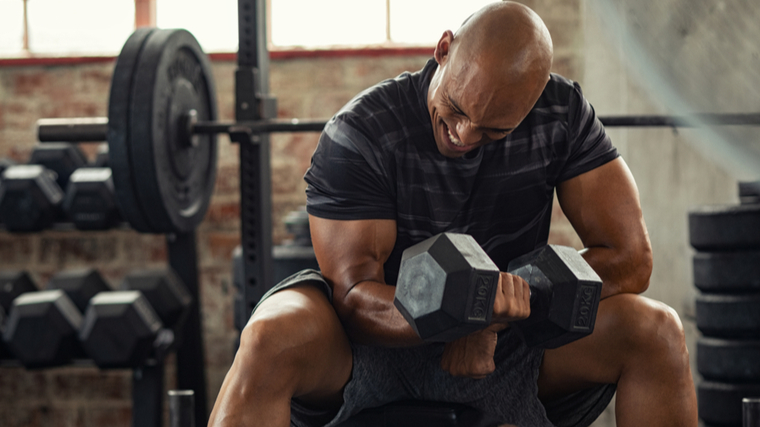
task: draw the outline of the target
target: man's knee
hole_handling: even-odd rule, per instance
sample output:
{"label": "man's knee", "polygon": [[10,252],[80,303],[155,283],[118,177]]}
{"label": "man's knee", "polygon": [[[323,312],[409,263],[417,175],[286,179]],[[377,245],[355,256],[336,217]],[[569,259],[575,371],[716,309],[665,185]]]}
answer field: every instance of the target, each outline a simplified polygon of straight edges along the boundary
{"label": "man's knee", "polygon": [[330,303],[320,290],[309,286],[303,286],[297,288],[284,290],[274,294],[262,303],[252,315],[242,332],[240,349],[260,357],[276,357],[281,362],[287,362],[281,358],[302,355],[303,350],[334,339],[335,336],[343,333],[336,315]]}
{"label": "man's knee", "polygon": [[657,356],[658,360],[668,361],[679,364],[688,362],[688,351],[686,347],[683,325],[676,311],[664,303],[641,296],[632,294],[623,294],[609,298],[604,311],[608,317],[605,321],[612,322],[614,328],[619,331],[620,344],[634,357],[652,357]]}

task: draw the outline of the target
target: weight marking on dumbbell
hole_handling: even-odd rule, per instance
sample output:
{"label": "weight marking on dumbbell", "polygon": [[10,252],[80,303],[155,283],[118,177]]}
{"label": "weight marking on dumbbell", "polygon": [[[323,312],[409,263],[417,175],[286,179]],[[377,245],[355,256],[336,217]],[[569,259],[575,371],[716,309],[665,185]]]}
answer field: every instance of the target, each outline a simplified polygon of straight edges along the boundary
{"label": "weight marking on dumbbell", "polygon": [[592,286],[582,285],[580,291],[582,297],[579,301],[578,314],[574,327],[576,329],[588,329],[591,322],[592,308],[595,298],[596,288]]}
{"label": "weight marking on dumbbell", "polygon": [[488,304],[490,301],[490,296],[493,284],[489,276],[482,275],[477,277],[476,291],[469,312],[468,321],[475,322],[485,322],[489,310]]}

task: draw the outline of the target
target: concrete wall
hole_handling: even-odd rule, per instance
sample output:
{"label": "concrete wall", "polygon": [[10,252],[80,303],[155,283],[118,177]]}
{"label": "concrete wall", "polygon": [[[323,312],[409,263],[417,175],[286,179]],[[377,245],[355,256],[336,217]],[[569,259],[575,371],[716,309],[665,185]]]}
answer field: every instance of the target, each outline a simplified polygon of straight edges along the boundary
{"label": "concrete wall", "polygon": [[[736,201],[735,178],[692,147],[698,135],[693,131],[610,129],[611,136],[636,177],[655,254],[655,264],[651,288],[645,295],[670,303],[683,317],[691,349],[697,336],[688,309],[693,296],[686,218],[690,205]],[[555,41],[555,71],[581,82],[586,94],[600,115],[621,114],[648,114],[665,111],[661,102],[652,97],[625,59],[625,46],[608,35],[593,0],[525,1],[545,19]],[[99,371],[94,368],[64,368],[32,372],[19,368],[0,368],[0,426],[128,426],[131,415],[129,371]],[[0,67],[0,156],[25,162],[34,142],[33,125],[38,117],[105,115],[112,62],[77,65]],[[199,231],[203,322],[211,405],[233,356],[232,293],[229,256],[239,240],[238,150],[223,135],[220,139],[219,171],[211,208]],[[100,233],[48,232],[30,235],[0,234],[0,269],[28,269],[40,284],[61,268],[96,265],[114,285],[129,269],[165,265],[166,253],[162,236],[143,235],[126,230]],[[360,90],[403,71],[420,69],[429,55],[397,56],[297,58],[272,61],[271,90],[278,98],[281,117],[328,117]],[[303,176],[317,140],[318,134],[283,134],[272,137],[273,203],[273,234],[276,244],[287,238],[281,217],[305,202]],[[233,119],[233,62],[219,61],[214,63],[221,119]],[[550,241],[579,247],[580,242],[559,209],[555,210]],[[610,408],[594,426],[614,425],[614,414]],[[89,155],[94,156],[94,146],[85,146]],[[169,373],[166,386],[174,385]]]}

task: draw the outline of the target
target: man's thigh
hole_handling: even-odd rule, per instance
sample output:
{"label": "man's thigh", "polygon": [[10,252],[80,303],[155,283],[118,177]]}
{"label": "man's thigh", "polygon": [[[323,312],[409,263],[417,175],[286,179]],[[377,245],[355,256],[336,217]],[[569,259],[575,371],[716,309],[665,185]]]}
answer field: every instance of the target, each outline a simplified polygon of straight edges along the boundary
{"label": "man's thigh", "polygon": [[351,376],[352,358],[350,344],[332,305],[321,288],[307,281],[288,287],[270,295],[256,307],[241,337],[241,349],[246,344],[260,353],[265,353],[271,362],[283,368],[285,374],[293,375],[288,378],[293,385],[292,396],[307,404],[331,407],[342,402],[342,390]]}
{"label": "man's thigh", "polygon": [[600,384],[617,384],[625,368],[635,361],[647,358],[647,352],[661,341],[665,332],[670,335],[677,335],[680,329],[680,322],[672,309],[661,303],[635,294],[620,294],[605,299],[600,302],[594,331],[591,335],[559,348],[547,350],[544,355],[538,378],[539,396],[542,400],[549,400]]}

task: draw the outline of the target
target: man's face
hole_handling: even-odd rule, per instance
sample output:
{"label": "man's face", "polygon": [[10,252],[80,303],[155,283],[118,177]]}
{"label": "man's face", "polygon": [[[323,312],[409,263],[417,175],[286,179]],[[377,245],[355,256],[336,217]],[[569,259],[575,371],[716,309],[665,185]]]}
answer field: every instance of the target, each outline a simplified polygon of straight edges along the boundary
{"label": "man's face", "polygon": [[475,60],[460,64],[449,55],[439,62],[439,67],[432,78],[428,94],[428,107],[433,127],[434,137],[440,153],[446,157],[457,158],[481,146],[504,138],[514,130],[527,115],[540,94],[535,85],[515,84],[509,85],[494,76],[486,61],[479,63]]}

